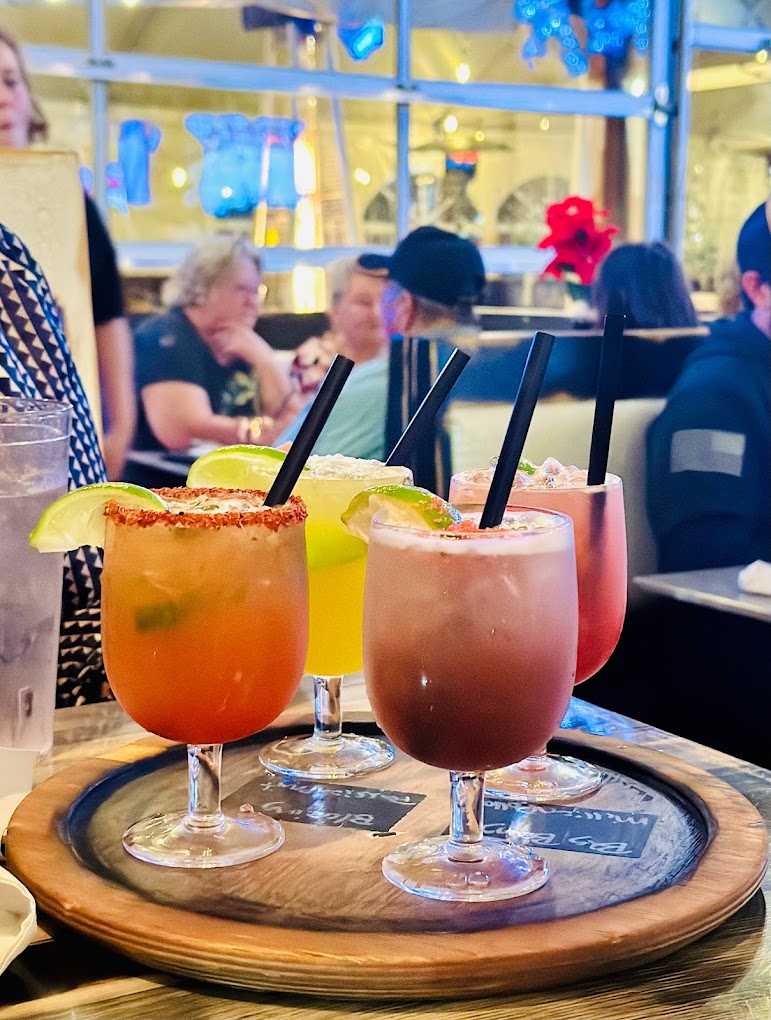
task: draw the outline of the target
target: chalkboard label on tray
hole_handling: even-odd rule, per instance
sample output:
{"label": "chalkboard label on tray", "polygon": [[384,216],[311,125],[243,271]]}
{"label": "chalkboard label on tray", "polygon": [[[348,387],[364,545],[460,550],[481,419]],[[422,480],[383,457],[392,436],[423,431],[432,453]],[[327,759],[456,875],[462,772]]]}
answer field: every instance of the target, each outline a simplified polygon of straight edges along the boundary
{"label": "chalkboard label on tray", "polygon": [[516,842],[536,848],[574,851],[612,857],[637,858],[641,857],[657,819],[655,814],[594,808],[588,806],[528,805],[486,799],[485,804],[484,828],[486,836],[512,839]]}
{"label": "chalkboard label on tray", "polygon": [[321,826],[342,827],[374,832],[387,832],[425,798],[420,794],[319,782],[303,779],[284,778],[266,772],[255,777],[223,801],[225,810],[235,814],[246,805],[280,821],[293,822]]}

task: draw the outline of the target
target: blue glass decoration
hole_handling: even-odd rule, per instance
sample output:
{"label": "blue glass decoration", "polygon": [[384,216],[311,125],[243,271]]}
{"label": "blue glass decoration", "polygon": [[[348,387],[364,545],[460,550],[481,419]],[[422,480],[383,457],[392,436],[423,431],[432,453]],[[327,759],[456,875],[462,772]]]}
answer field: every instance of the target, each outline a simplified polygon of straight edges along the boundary
{"label": "blue glass decoration", "polygon": [[294,161],[294,143],[304,127],[303,122],[284,118],[268,118],[268,174],[266,199],[269,208],[280,208],[295,209],[299,196],[295,186]]}
{"label": "blue glass decoration", "polygon": [[582,15],[586,23],[588,32],[587,47],[588,52],[616,56],[622,55],[630,42],[640,51],[647,50],[649,43],[650,0],[611,0],[605,8],[598,8],[593,0],[583,0]]}
{"label": "blue glass decoration", "polygon": [[554,39],[559,43],[561,50],[561,59],[571,76],[577,76],[585,73],[588,69],[588,60],[582,49],[569,20],[570,10],[567,0],[514,0],[513,16],[518,23],[530,26],[531,32],[522,49],[522,57],[532,69],[535,58],[545,57],[549,40]]}
{"label": "blue glass decoration", "polygon": [[338,25],[338,37],[353,60],[360,61],[365,60],[384,45],[385,37],[385,28],[383,20],[379,18],[370,18],[362,24],[352,27]]}
{"label": "blue glass decoration", "polygon": [[185,118],[185,127],[200,143],[204,151],[199,194],[205,212],[219,218],[247,215],[264,199],[270,207],[294,208],[299,200],[294,184],[294,142],[304,127],[303,122],[280,118],[261,117],[250,119],[240,114],[194,113]]}
{"label": "blue glass decoration", "polygon": [[[589,66],[587,54],[600,54],[615,58],[623,57],[630,43],[641,52],[649,47],[650,0],[612,0],[604,7],[596,6],[596,0],[550,0],[515,0],[512,13],[517,23],[530,26],[530,34],[522,49],[522,57],[532,69],[535,59],[545,56],[550,39],[559,42],[562,61],[571,76],[585,74]],[[570,23],[571,9],[579,11],[587,26],[586,53],[582,47]]]}
{"label": "blue glass decoration", "polygon": [[161,137],[161,131],[154,123],[134,119],[122,121],[118,142],[118,161],[122,167],[126,201],[132,206],[147,206],[150,202],[150,187],[149,182],[150,156],[157,150]]}
{"label": "blue glass decoration", "polygon": [[82,188],[86,194],[93,195],[94,187],[94,175],[92,169],[87,166],[81,166],[79,169],[79,176]]}
{"label": "blue glass decoration", "polygon": [[107,164],[106,171],[107,184],[106,189],[106,199],[107,205],[125,215],[128,215],[128,204],[125,186],[123,168],[120,162],[111,162]]}

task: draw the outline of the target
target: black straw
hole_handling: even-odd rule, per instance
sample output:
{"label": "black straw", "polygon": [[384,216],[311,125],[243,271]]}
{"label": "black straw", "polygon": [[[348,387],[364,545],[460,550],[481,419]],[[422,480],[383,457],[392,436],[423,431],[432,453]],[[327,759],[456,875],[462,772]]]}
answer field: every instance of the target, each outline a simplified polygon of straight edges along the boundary
{"label": "black straw", "polygon": [[449,393],[470,359],[469,355],[459,349],[455,349],[408,424],[385,462],[387,465],[400,464],[423,430],[429,427]]}
{"label": "black straw", "polygon": [[265,506],[276,506],[286,503],[327,420],[354,365],[353,361],[337,354],[333,361],[286,457],[265,499]]}
{"label": "black straw", "polygon": [[479,525],[480,529],[498,527],[503,519],[514,478],[516,473],[555,339],[553,335],[539,331],[534,334],[510,420],[493,476]]}
{"label": "black straw", "polygon": [[613,312],[606,314],[597,383],[595,411],[591,439],[587,482],[588,486],[604,484],[607,470],[614,406],[618,388],[622,355],[625,318],[623,314]]}

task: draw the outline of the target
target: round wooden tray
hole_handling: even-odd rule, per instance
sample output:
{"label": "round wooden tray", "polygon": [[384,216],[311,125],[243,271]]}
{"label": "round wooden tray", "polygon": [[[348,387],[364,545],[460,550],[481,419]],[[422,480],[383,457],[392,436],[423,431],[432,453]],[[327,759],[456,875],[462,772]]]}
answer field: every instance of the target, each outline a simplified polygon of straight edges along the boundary
{"label": "round wooden tray", "polygon": [[[514,819],[521,835],[548,858],[552,875],[546,887],[522,899],[486,904],[440,903],[394,889],[382,876],[379,863],[389,849],[410,838],[446,831],[449,804],[447,775],[400,755],[391,769],[339,785],[282,780],[261,770],[255,748],[280,734],[277,728],[225,749],[224,802],[231,812],[248,803],[283,820],[286,844],[269,858],[239,867],[193,873],[139,863],[123,851],[119,838],[130,821],[186,803],[185,749],[152,739],[70,767],[35,789],[16,810],[7,835],[8,866],[33,892],[42,911],[142,962],[177,974],[247,988],[353,998],[461,997],[540,988],[602,975],[664,956],[716,927],[753,896],[765,872],[768,842],[765,825],[755,808],[731,786],[677,758],[611,738],[577,734],[554,742],[554,749],[590,759],[607,771],[607,782],[581,804],[526,809],[489,802],[485,818],[488,833],[502,835]],[[356,722],[349,728],[372,731],[372,724]]]}

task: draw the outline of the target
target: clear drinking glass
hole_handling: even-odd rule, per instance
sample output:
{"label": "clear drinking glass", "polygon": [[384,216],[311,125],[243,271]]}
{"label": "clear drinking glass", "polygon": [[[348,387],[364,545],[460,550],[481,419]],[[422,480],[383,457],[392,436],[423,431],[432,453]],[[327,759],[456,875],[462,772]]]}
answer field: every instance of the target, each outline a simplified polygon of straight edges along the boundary
{"label": "clear drinking glass", "polygon": [[[374,485],[409,483],[412,479],[408,469],[355,458],[311,456],[294,490],[308,506],[306,537],[308,564],[310,619],[306,671],[314,676],[314,730],[310,736],[288,737],[262,748],[259,761],[269,770],[287,776],[316,779],[337,779],[366,774],[386,767],[393,761],[393,751],[387,742],[373,737],[342,733],[341,685],[343,676],[362,670],[362,611],[367,544],[350,533],[340,519],[352,499],[364,489]],[[269,488],[273,478],[255,479],[253,484]]]}
{"label": "clear drinking glass", "polygon": [[0,570],[0,747],[28,748],[47,753],[52,747],[63,574],[63,559],[56,556],[44,556],[29,546],[29,537],[44,509],[67,490],[71,406],[55,401],[0,397],[0,534],[3,548]]}
{"label": "clear drinking glass", "polygon": [[451,771],[451,815],[449,836],[432,836],[398,847],[382,861],[387,880],[409,892],[435,899],[474,901],[505,899],[534,891],[548,879],[548,866],[529,849],[482,836],[485,774],[542,748],[566,711],[574,682],[578,626],[577,590],[572,525],[567,516],[541,511],[507,512],[501,529],[435,532],[374,523],[370,535],[364,606],[364,658],[366,686],[376,720],[395,745],[418,761]]}
{"label": "clear drinking glass", "polygon": [[263,857],[279,848],[285,836],[279,823],[261,814],[227,818],[220,808],[220,769],[223,743],[240,739],[267,727],[287,706],[299,686],[307,647],[308,606],[303,503],[294,497],[283,507],[262,509],[262,498],[239,490],[182,489],[158,490],[172,509],[165,511],[127,509],[114,502],[108,505],[102,596],[104,660],[114,695],[128,714],[148,731],[189,745],[189,811],[153,815],[132,825],[122,837],[126,850],[143,861],[174,867],[207,868],[237,864]]}
{"label": "clear drinking glass", "polygon": [[[619,639],[626,609],[626,539],[622,479],[608,474],[604,485],[587,486],[582,472],[582,480],[569,484],[515,484],[510,494],[510,505],[547,509],[567,514],[573,521],[577,567],[579,608],[579,634],[576,683],[580,683],[593,675],[608,661]],[[590,763],[573,757],[547,754],[544,746],[540,753],[487,776],[487,787],[489,796],[528,802],[568,801],[583,797],[598,787],[603,779],[602,771]],[[484,503],[493,474],[491,469],[454,475],[451,481],[450,499],[457,506]]]}

